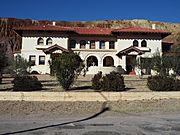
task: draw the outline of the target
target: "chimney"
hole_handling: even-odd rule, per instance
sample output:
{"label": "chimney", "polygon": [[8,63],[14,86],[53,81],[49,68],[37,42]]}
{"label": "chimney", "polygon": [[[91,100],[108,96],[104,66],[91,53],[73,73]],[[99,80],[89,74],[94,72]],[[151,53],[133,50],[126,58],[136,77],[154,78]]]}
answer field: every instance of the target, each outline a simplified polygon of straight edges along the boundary
{"label": "chimney", "polygon": [[56,22],[52,22],[53,26],[57,25],[56,24]]}
{"label": "chimney", "polygon": [[156,24],[152,24],[152,29],[156,29]]}

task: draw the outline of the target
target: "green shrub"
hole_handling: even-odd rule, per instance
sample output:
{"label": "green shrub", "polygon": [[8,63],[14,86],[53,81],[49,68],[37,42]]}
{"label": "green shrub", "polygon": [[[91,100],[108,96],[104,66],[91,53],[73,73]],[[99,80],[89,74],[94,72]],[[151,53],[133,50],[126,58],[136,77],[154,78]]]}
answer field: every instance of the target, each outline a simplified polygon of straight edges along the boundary
{"label": "green shrub", "polygon": [[70,87],[74,82],[80,74],[83,69],[84,69],[84,65],[82,60],[78,54],[74,53],[62,53],[58,58],[54,59],[52,63],[53,71],[54,71],[56,76],[59,83],[63,88],[63,89],[68,90]]}
{"label": "green shrub", "polygon": [[97,72],[99,73],[95,74],[91,81],[92,81],[92,88],[96,90],[100,90],[102,87],[102,81],[101,83],[102,77],[102,72]]}
{"label": "green shrub", "polygon": [[106,91],[123,91],[125,89],[124,78],[120,73],[116,72],[112,71],[114,72],[109,73],[111,74],[105,74],[107,75],[103,76],[102,81],[102,89]]}
{"label": "green shrub", "polygon": [[16,76],[13,81],[14,85],[13,90],[16,91],[29,91],[38,90],[42,89],[42,85],[36,76]]}
{"label": "green shrub", "polygon": [[104,75],[106,76],[102,76],[102,72],[100,72],[94,75],[93,79],[92,80],[92,88],[96,90],[101,90],[99,89],[106,91],[123,91],[125,88],[124,79],[122,75],[121,77],[121,74],[117,72],[113,72],[115,71],[112,72],[109,74]]}
{"label": "green shrub", "polygon": [[162,76],[156,75],[158,76],[154,76],[148,77],[147,82],[147,86],[148,86],[150,90],[157,91],[171,91],[180,90],[180,80],[178,80],[174,78],[166,76]]}

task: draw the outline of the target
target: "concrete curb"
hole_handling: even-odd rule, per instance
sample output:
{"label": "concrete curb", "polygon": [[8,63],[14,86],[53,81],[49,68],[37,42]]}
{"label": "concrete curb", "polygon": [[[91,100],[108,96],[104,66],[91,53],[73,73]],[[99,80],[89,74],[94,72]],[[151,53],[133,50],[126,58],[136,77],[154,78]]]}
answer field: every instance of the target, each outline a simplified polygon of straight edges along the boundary
{"label": "concrete curb", "polygon": [[60,102],[67,101],[71,102],[76,101],[98,101],[102,102],[107,101],[116,101],[125,100],[129,101],[138,100],[143,100],[162,99],[180,99],[180,92],[0,92],[0,101],[62,101]]}

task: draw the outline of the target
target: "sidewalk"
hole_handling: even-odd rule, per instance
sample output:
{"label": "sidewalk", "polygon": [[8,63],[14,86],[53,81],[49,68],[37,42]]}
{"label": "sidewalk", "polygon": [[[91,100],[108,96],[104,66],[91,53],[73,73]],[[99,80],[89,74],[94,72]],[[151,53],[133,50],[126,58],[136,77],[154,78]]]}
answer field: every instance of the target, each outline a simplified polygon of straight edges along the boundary
{"label": "sidewalk", "polygon": [[180,92],[0,92],[0,101],[59,101],[64,102],[68,101],[72,102],[77,101],[97,101],[101,102],[108,101],[120,101],[122,100],[127,101],[144,100],[163,99],[180,99]]}

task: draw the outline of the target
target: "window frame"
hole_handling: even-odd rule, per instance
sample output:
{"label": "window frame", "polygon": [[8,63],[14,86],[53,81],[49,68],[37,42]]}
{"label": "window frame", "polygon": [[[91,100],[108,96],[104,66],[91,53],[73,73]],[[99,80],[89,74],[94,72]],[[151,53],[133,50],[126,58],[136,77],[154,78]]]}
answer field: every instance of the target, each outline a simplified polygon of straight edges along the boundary
{"label": "window frame", "polygon": [[[31,66],[35,66],[36,64],[36,55],[29,55],[29,62]],[[32,57],[34,57],[34,60],[32,60]]]}
{"label": "window frame", "polygon": [[[90,49],[96,49],[96,44],[95,40],[91,40],[90,43]],[[93,42],[94,46],[92,48],[92,44]]]}
{"label": "window frame", "polygon": [[[72,48],[76,48],[77,41],[73,39],[71,39],[69,43],[69,48],[74,49]],[[72,41],[75,41],[73,45],[72,42]]]}
{"label": "window frame", "polygon": [[[48,38],[46,41],[46,45],[51,45],[53,44],[53,42],[51,38]],[[52,42],[49,42],[50,41]],[[49,44],[49,43],[50,43],[51,44]]]}
{"label": "window frame", "polygon": [[99,41],[99,49],[105,49],[105,42],[106,41],[103,40]]}
{"label": "window frame", "polygon": [[[138,40],[134,40],[133,43],[134,48],[135,47],[139,47],[139,43]],[[135,44],[136,42],[137,44],[138,45]]]}
{"label": "window frame", "polygon": [[80,40],[79,44],[80,42],[80,49],[86,49],[86,47],[87,41],[83,40]]}
{"label": "window frame", "polygon": [[[109,41],[109,49],[115,49],[115,41]],[[114,44],[111,44],[112,43]]]}
{"label": "window frame", "polygon": [[[147,47],[147,41],[146,40],[142,40],[141,43],[141,47]],[[146,44],[143,44],[144,43]]]}
{"label": "window frame", "polygon": [[[41,36],[39,39],[38,37],[37,44],[38,45],[44,45],[44,40]],[[41,40],[42,40],[42,41],[41,42]]]}
{"label": "window frame", "polygon": [[[45,56],[43,55],[39,55],[39,65],[45,65]],[[41,58],[42,56],[44,59],[44,61],[42,63]]]}

